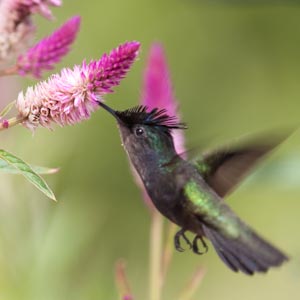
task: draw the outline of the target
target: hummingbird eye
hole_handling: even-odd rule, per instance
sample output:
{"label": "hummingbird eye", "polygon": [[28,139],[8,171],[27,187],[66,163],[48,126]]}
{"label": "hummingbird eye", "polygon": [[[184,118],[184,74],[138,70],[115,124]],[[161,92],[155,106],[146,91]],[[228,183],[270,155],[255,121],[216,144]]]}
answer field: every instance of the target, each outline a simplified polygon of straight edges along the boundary
{"label": "hummingbird eye", "polygon": [[137,127],[135,130],[135,132],[136,136],[140,136],[144,134],[144,129],[140,127]]}

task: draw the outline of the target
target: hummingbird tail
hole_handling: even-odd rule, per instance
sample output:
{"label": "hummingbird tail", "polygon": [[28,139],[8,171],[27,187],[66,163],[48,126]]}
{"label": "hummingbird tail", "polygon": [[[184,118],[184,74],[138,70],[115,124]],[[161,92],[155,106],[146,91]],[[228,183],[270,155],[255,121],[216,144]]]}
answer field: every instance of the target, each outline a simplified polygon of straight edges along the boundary
{"label": "hummingbird tail", "polygon": [[271,267],[275,267],[280,266],[283,262],[288,260],[287,256],[260,237],[253,231],[247,227],[247,234],[243,235],[236,239],[230,239],[213,229],[203,225],[203,229],[206,236],[212,243],[219,256],[226,265],[231,269],[236,272],[240,271],[248,275],[252,275],[257,272],[261,272],[265,273]]}

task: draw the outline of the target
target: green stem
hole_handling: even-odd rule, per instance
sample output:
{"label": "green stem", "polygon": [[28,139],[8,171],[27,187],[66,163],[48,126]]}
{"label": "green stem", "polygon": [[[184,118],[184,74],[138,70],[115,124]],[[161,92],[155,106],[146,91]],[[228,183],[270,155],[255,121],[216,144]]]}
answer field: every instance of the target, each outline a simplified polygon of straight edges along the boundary
{"label": "green stem", "polygon": [[25,119],[24,117],[16,116],[18,117],[13,117],[7,120],[4,120],[0,121],[0,131],[5,130],[18,124],[24,121]]}
{"label": "green stem", "polygon": [[150,300],[161,300],[161,287],[162,289],[161,280],[161,269],[162,247],[162,239],[163,223],[163,219],[159,212],[155,210],[152,215],[151,229],[150,236]]}

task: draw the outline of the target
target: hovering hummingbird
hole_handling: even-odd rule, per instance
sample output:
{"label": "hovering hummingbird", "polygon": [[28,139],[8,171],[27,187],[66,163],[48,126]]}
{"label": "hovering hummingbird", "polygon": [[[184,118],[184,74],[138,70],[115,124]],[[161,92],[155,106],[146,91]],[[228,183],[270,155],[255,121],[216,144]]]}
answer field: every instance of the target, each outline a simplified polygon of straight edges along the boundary
{"label": "hovering hummingbird", "polygon": [[[117,121],[123,145],[131,162],[141,179],[150,198],[155,206],[162,214],[181,228],[175,235],[174,240],[175,247],[179,252],[184,250],[181,246],[182,238],[190,247],[194,253],[201,254],[206,253],[208,248],[205,242],[204,237],[211,241],[218,255],[229,268],[236,272],[241,271],[249,275],[259,272],[265,272],[271,267],[279,266],[289,258],[261,237],[238,217],[224,201],[223,199],[241,180],[246,174],[261,158],[275,147],[279,143],[266,143],[248,145],[232,149],[226,149],[202,155],[201,158],[190,161],[184,159],[176,153],[171,132],[177,129],[186,129],[185,124],[179,123],[175,117],[167,115],[166,110],[155,108],[147,112],[146,106],[139,106],[123,111],[115,111],[102,102],[98,104],[114,116]],[[195,237],[191,243],[185,234],[186,230],[194,233]],[[203,247],[204,251],[199,250],[199,241]]]}

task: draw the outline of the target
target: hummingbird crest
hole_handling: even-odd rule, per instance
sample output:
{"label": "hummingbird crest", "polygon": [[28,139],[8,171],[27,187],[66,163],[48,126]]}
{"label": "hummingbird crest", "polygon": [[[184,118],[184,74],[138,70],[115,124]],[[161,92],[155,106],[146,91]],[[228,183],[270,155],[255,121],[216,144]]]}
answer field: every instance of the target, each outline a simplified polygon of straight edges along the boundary
{"label": "hummingbird crest", "polygon": [[130,126],[137,125],[135,124],[154,126],[160,127],[164,129],[168,132],[172,129],[187,129],[186,124],[179,122],[176,116],[169,116],[166,109],[155,108],[149,111],[148,107],[141,105],[122,111],[116,111],[116,115],[125,123]]}

